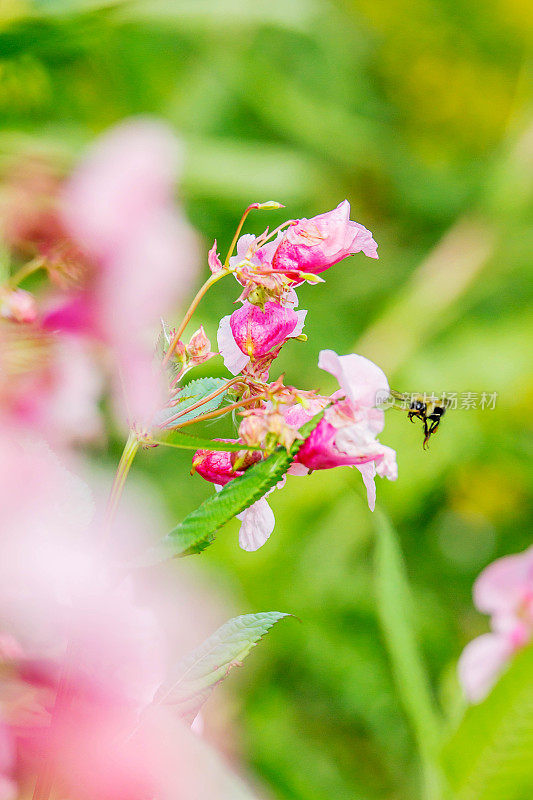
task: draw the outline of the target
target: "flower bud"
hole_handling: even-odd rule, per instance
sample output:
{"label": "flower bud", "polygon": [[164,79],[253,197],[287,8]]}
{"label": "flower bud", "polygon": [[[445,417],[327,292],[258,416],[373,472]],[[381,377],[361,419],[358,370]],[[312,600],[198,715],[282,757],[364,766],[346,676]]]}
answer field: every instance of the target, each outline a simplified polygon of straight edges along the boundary
{"label": "flower bud", "polygon": [[[243,474],[243,471],[238,470],[234,470],[232,456],[235,454],[224,451],[211,451],[202,449],[195,452],[192,463],[192,472],[197,472],[206,480],[215,484],[223,486],[231,480],[236,477]],[[226,440],[228,441],[235,442],[235,440]]]}
{"label": "flower bud", "polygon": [[235,341],[241,352],[253,359],[263,356],[273,348],[283,343],[293,332],[297,326],[299,319],[297,313],[292,308],[287,308],[276,302],[266,302],[263,312],[259,307],[246,302],[243,306],[232,314],[230,320],[230,326]]}
{"label": "flower bud", "polygon": [[187,347],[187,353],[190,359],[191,365],[194,366],[201,364],[209,360],[215,353],[211,352],[211,344],[209,339],[206,335],[203,326],[201,326],[192,336]]}
{"label": "flower bud", "polygon": [[222,271],[224,267],[217,252],[217,241],[215,240],[213,245],[208,254],[208,264],[212,273],[215,274]]}

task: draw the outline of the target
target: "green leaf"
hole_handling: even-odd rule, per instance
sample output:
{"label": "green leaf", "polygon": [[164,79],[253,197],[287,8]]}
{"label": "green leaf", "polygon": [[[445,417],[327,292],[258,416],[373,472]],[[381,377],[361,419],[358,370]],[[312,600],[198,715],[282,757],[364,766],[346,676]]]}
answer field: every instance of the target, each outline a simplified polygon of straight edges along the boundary
{"label": "green leaf", "polygon": [[274,487],[287,471],[303,442],[322,418],[324,411],[316,415],[299,430],[303,438],[295,441],[288,452],[283,448],[277,449],[271,456],[249,468],[245,473],[226,484],[221,491],[206,500],[167,535],[158,551],[163,558],[198,552],[213,540],[213,534],[224,524],[250,506]]}
{"label": "green leaf", "polygon": [[186,413],[177,420],[170,422],[175,415],[183,412],[202,399],[222,387],[228,382],[224,379],[208,377],[189,382],[180,390],[179,399],[172,407],[163,410],[156,416],[156,425],[163,429],[172,429],[173,426],[195,418],[202,414],[210,412],[219,408],[226,396],[227,392],[223,392],[190,413]]}
{"label": "green leaf", "polygon": [[377,508],[373,516],[376,532],[375,561],[375,589],[378,614],[400,698],[412,728],[421,755],[427,798],[438,798],[441,794],[441,780],[436,762],[441,723],[432,697],[426,672],[419,650],[413,623],[412,599],[402,554],[396,534],[387,517]]}
{"label": "green leaf", "polygon": [[243,615],[232,619],[226,623],[189,655],[179,662],[172,678],[161,686],[156,693],[153,701],[154,705],[164,704],[173,706],[181,718],[191,723],[203,704],[207,699],[216,685],[226,677],[233,666],[239,666],[250,651],[275,623],[289,615],[278,612],[263,612],[256,614]]}
{"label": "green leaf", "polygon": [[244,450],[254,451],[261,450],[261,448],[238,443],[227,442],[189,435],[174,430],[165,440],[153,440],[156,444],[178,448],[192,450],[203,449],[212,451],[237,452]]}
{"label": "green leaf", "polygon": [[483,703],[468,708],[458,728],[444,747],[442,761],[455,800],[529,800],[533,795],[533,647],[530,646],[516,655],[511,664]]}

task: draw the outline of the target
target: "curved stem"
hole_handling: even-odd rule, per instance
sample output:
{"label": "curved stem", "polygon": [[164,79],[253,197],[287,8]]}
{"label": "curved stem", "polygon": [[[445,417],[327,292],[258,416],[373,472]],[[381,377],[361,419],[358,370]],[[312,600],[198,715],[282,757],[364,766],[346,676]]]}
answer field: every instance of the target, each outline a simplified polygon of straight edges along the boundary
{"label": "curved stem", "polygon": [[43,267],[45,263],[43,257],[38,256],[25,264],[19,269],[7,280],[6,285],[9,289],[14,289],[27,277],[39,269]]}
{"label": "curved stem", "polygon": [[242,377],[239,376],[232,379],[218,389],[207,395],[197,402],[171,417],[165,422],[165,428],[168,428],[168,425],[185,415],[195,410],[225,392],[230,387],[238,382],[242,381]]}
{"label": "curved stem", "polygon": [[229,260],[233,253],[236,244],[242,229],[245,221],[247,217],[251,211],[259,209],[260,205],[259,203],[253,203],[246,209],[241,219],[231,243],[224,263],[225,268],[229,266]]}
{"label": "curved stem", "polygon": [[210,276],[197,293],[187,311],[179,327],[174,335],[167,351],[162,361],[162,368],[164,369],[168,363],[188,323],[202,298],[211,286],[223,277],[230,273],[225,270]]}
{"label": "curved stem", "polygon": [[112,486],[107,506],[104,527],[107,532],[113,522],[123,491],[126,480],[132,464],[140,444],[137,434],[133,431],[130,431],[129,435],[119,462]]}
{"label": "curved stem", "polygon": [[257,396],[238,401],[215,411],[204,414],[174,426],[173,430],[177,430],[181,428],[195,423],[209,420],[225,414],[239,407],[244,406],[262,399],[264,399],[265,395],[257,395]]}

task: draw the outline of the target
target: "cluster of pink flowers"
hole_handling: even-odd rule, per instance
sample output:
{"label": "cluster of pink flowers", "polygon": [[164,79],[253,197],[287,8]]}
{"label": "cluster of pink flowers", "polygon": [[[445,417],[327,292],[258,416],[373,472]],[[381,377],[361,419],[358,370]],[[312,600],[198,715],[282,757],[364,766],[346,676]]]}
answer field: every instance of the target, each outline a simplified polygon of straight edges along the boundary
{"label": "cluster of pink flowers", "polygon": [[[296,288],[305,281],[316,283],[316,276],[348,256],[363,251],[368,257],[377,258],[377,246],[368,230],[350,219],[350,205],[345,201],[333,210],[313,218],[287,222],[271,235],[243,235],[237,244],[237,254],[228,260],[228,267],[243,288],[240,298],[241,307],[221,320],[218,331],[218,346],[227,368],[234,375],[242,375],[242,397],[250,400],[255,406],[244,411],[237,442],[259,446],[267,451],[277,445],[288,447],[300,436],[298,429],[322,410],[325,416],[301,447],[288,473],[303,476],[311,471],[343,466],[354,466],[362,473],[371,510],[375,504],[375,476],[397,479],[395,452],[377,440],[384,427],[384,412],[376,407],[377,398],[389,395],[388,382],[382,370],[363,356],[352,354],[340,356],[328,349],[320,353],[319,366],[337,379],[340,388],[329,397],[283,384],[281,380],[269,382],[269,369],[287,340],[303,338],[306,311],[296,309],[298,302]],[[193,458],[193,468],[206,479],[221,487],[252,465],[255,459],[237,454],[201,450]],[[245,549],[254,550],[263,545],[274,528],[274,516],[263,498],[241,515],[240,545]],[[214,275],[225,269],[216,253],[216,241],[210,253],[210,265]]]}
{"label": "cluster of pink flowers", "polygon": [[[118,499],[137,447],[164,445],[166,432],[236,409],[242,414],[232,451],[197,450],[193,458],[193,469],[220,489],[278,448],[302,444],[288,471],[294,476],[338,466],[355,466],[363,476],[371,509],[375,504],[374,476],[397,478],[395,452],[378,441],[385,419],[375,400],[390,390],[381,369],[362,356],[322,350],[318,366],[335,377],[339,387],[330,397],[270,379],[269,372],[285,342],[304,339],[305,311],[298,310],[298,286],[324,282],[319,275],[346,257],[360,252],[377,259],[375,241],[364,227],[350,220],[349,202],[312,219],[290,220],[271,233],[241,236],[223,264],[214,245],[208,256],[210,275],[176,329],[162,321],[189,292],[196,270],[197,242],[172,194],[179,167],[179,148],[172,133],[158,122],[141,119],[123,123],[97,141],[71,175],[59,178],[41,164],[35,171],[16,170],[1,194],[5,238],[13,255],[14,269],[0,289],[0,466],[6,478],[0,489],[3,530],[0,546],[0,667],[6,676],[0,696],[0,800],[10,800],[38,783],[38,796],[49,797],[50,787],[78,800],[215,797],[217,777],[206,776],[185,718],[151,702],[166,673],[168,655],[187,640],[187,631],[162,610],[158,576],[153,584],[130,569],[148,545],[138,513],[123,508],[117,516]],[[106,510],[71,469],[82,470],[72,445],[105,435],[101,406],[107,390],[119,421],[128,425],[129,436]],[[217,356],[202,326],[187,339],[182,336],[201,297],[214,282],[232,274],[239,284],[239,308],[219,322],[218,347],[231,378],[210,380],[210,390],[193,392],[182,380],[191,369]],[[240,546],[250,551],[262,546],[274,528],[274,518],[265,496],[241,513]],[[299,429],[319,413],[322,417],[305,442]],[[32,293],[20,286],[32,273],[42,270]],[[253,204],[248,210],[280,208],[280,203]]]}
{"label": "cluster of pink flowers", "polygon": [[486,696],[514,654],[533,639],[533,546],[523,553],[503,557],[487,567],[478,578],[474,586],[474,603],[480,611],[490,615],[492,631],[478,637],[468,644],[461,655],[458,668],[460,681],[469,700],[479,702]]}

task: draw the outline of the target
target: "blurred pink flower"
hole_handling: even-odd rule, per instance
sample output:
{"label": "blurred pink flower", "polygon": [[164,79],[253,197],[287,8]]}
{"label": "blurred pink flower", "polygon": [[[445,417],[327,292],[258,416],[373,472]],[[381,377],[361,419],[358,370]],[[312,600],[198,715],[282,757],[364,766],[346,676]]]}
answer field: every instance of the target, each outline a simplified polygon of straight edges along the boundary
{"label": "blurred pink flower", "polygon": [[222,318],[218,331],[218,347],[228,370],[236,375],[251,361],[259,359],[287,340],[301,335],[304,325],[307,312],[304,310],[296,311],[279,303],[270,301],[266,303],[263,311],[257,306],[245,301],[242,307],[229,316]]}
{"label": "blurred pink flower", "polygon": [[474,585],[474,602],[479,610],[490,615],[493,632],[481,635],[468,644],[463,651],[458,664],[459,678],[468,699],[472,702],[480,702],[489,692],[513,654],[527,644],[533,636],[533,546],[522,553],[501,558],[490,565],[481,573]]}
{"label": "blurred pink flower", "polygon": [[70,179],[63,196],[63,219],[66,228],[94,263],[94,271],[82,293],[48,317],[47,325],[66,323],[70,329],[78,323],[78,329],[103,340],[111,348],[116,364],[114,375],[116,397],[125,399],[128,418],[139,425],[147,425],[162,396],[161,375],[153,363],[154,337],[161,316],[171,311],[188,290],[196,270],[196,243],[190,228],[173,202],[173,186],[177,175],[179,162],[178,144],[171,131],[162,124],[148,119],[136,119],[120,124],[98,140]]}
{"label": "blurred pink flower", "polygon": [[91,341],[65,333],[60,336],[51,336],[32,326],[0,325],[0,416],[6,425],[14,425],[37,434],[59,448],[97,440],[103,436],[102,418],[98,406],[103,390],[103,379]]}
{"label": "blurred pink flower", "polygon": [[[0,616],[4,630],[0,639],[0,660],[9,663],[10,714],[0,726],[0,799],[9,800],[16,795],[11,776],[30,786],[46,764],[56,791],[75,800],[180,800],[194,796],[207,800],[216,795],[216,779],[205,775],[205,764],[193,738],[170,706],[155,708],[150,705],[156,691],[171,671],[171,660],[182,658],[198,640],[198,610],[205,618],[202,596],[176,584],[175,572],[170,585],[160,568],[156,576],[138,569],[128,576],[124,566],[149,544],[145,533],[157,523],[153,516],[145,519],[131,502],[122,505],[104,548],[102,541],[102,512],[100,498],[68,467],[42,442],[20,440],[11,429],[0,430],[0,509],[3,533],[0,542]],[[188,630],[194,615],[194,635]],[[16,715],[17,697],[22,711]]]}
{"label": "blurred pink flower", "polygon": [[300,271],[318,274],[348,256],[362,251],[371,258],[377,258],[377,246],[370,232],[360,224],[350,220],[350,205],[346,199],[336,208],[329,212],[307,219],[303,219],[290,226],[280,240],[272,259],[272,265],[275,270],[285,272]]}
{"label": "blurred pink flower", "polygon": [[36,321],[38,314],[37,306],[33,295],[26,291],[21,289],[9,290],[0,287],[0,316],[21,323],[32,323]]}
{"label": "blurred pink flower", "polygon": [[15,741],[7,725],[0,719],[0,800],[16,800],[18,794],[18,790],[16,784],[12,778],[12,773],[15,763]]}

